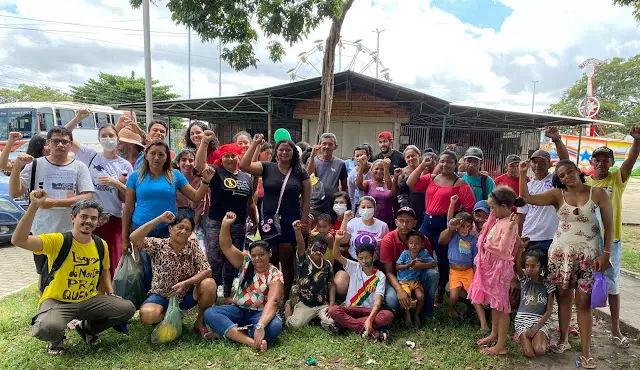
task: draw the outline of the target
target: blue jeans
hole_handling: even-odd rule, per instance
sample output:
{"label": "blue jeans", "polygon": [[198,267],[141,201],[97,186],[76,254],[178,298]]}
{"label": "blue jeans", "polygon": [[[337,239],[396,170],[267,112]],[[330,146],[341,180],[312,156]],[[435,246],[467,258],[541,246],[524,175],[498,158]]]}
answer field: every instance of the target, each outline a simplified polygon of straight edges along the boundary
{"label": "blue jeans", "polygon": [[[422,316],[425,317],[430,317],[433,315],[435,296],[439,280],[439,274],[438,270],[434,268],[435,269],[426,269],[421,271],[420,281],[425,292],[425,303],[423,307]],[[397,310],[399,307],[399,303],[396,290],[388,282],[385,291],[385,303],[387,307],[392,310]]]}
{"label": "blue jeans", "polygon": [[[143,273],[143,280],[144,284],[145,294],[151,289],[152,273],[151,260],[147,252],[139,251],[140,257]],[[168,226],[164,225],[166,226],[159,228],[153,230],[147,237],[164,238],[168,238],[169,236]],[[132,224],[132,230],[135,230],[141,226],[137,224]]]}
{"label": "blue jeans", "polygon": [[[251,325],[246,332],[253,339],[255,327],[262,315],[262,311],[252,310],[239,307],[235,305],[224,305],[222,306],[216,306],[208,308],[204,311],[204,321],[210,328],[220,336],[226,336],[227,332],[233,327]],[[276,314],[271,321],[265,328],[265,340],[270,343],[274,341],[279,336],[282,331],[283,325],[280,317]]]}
{"label": "blue jeans", "polygon": [[[187,310],[192,308],[196,306],[197,302],[194,297],[194,287],[189,292],[188,291],[179,303],[180,310]],[[165,312],[168,309],[169,299],[159,294],[152,293],[142,304],[151,303],[157,304],[163,306]]]}
{"label": "blue jeans", "polygon": [[448,283],[449,275],[448,246],[441,246],[438,241],[441,232],[446,229],[448,224],[446,215],[435,216],[431,216],[425,213],[423,222],[420,230],[429,240],[436,254],[438,267],[439,277],[438,288],[439,286],[438,296],[436,299],[441,303],[445,290],[446,284]]}
{"label": "blue jeans", "polygon": [[548,251],[553,241],[553,239],[548,239],[550,240],[531,241],[529,242],[528,247],[529,248],[539,248],[543,249],[548,255]]}

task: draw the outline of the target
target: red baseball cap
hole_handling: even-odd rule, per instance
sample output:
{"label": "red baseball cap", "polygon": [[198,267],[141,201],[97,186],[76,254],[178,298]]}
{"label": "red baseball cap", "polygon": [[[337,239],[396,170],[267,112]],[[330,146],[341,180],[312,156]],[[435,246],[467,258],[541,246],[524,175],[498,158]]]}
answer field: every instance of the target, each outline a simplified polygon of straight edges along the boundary
{"label": "red baseball cap", "polygon": [[382,131],[378,136],[378,140],[393,140],[392,134],[388,131]]}

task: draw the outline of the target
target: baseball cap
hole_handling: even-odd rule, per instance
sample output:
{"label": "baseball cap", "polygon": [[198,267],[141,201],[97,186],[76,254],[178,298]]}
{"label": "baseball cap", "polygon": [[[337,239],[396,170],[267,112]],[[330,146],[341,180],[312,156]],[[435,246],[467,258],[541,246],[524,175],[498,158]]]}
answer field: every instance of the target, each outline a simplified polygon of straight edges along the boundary
{"label": "baseball cap", "polygon": [[416,217],[416,213],[415,212],[412,208],[408,207],[402,207],[396,212],[396,216],[398,216],[402,213],[407,213],[414,217],[414,218]]}
{"label": "baseball cap", "polygon": [[479,211],[483,211],[488,214],[490,213],[490,209],[487,201],[485,200],[481,200],[476,203],[473,210],[474,212]]}
{"label": "baseball cap", "polygon": [[388,131],[382,131],[378,136],[378,140],[393,140],[392,134]]}
{"label": "baseball cap", "polygon": [[465,151],[464,158],[475,158],[481,160],[483,160],[483,151],[478,147],[473,146],[471,147],[470,147]]}
{"label": "baseball cap", "polygon": [[547,151],[541,150],[537,150],[531,155],[530,159],[537,158],[542,158],[548,160],[549,162],[551,161],[551,157],[550,155]]}
{"label": "baseball cap", "polygon": [[601,146],[593,150],[591,157],[593,158],[595,156],[599,154],[605,154],[611,158],[614,159],[614,154],[613,150],[605,146]]}
{"label": "baseball cap", "polygon": [[509,155],[508,155],[505,160],[505,164],[508,165],[513,163],[517,163],[521,162],[521,158],[517,155],[513,154]]}

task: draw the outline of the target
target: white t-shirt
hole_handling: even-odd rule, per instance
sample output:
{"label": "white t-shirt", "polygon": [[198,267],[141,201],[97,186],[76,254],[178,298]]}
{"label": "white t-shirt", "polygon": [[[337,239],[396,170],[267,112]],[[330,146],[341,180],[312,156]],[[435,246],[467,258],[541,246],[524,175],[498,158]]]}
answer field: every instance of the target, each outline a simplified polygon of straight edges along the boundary
{"label": "white t-shirt", "polygon": [[[523,207],[518,208],[517,212],[526,215],[523,227],[522,236],[528,236],[531,241],[540,241],[553,239],[554,235],[558,228],[558,221],[555,206],[537,206],[528,204]],[[548,174],[545,178],[541,180],[532,179],[527,183],[529,194],[541,194],[548,190],[553,188],[552,183],[552,174]]]}
{"label": "white t-shirt", "polygon": [[[52,164],[45,156],[37,159],[37,166],[35,176],[35,188],[45,190],[49,198],[54,199],[66,199],[87,192],[94,192],[94,187],[87,166],[79,160],[74,160],[68,164],[63,166]],[[48,233],[60,233],[72,231],[72,224],[70,218],[70,208],[64,207],[57,207],[49,209],[39,209],[36,214],[31,229],[32,234],[37,235]],[[29,189],[31,184],[31,171],[33,164],[29,163],[21,172],[20,177],[21,183],[24,189]]]}
{"label": "white t-shirt", "polygon": [[357,246],[363,243],[369,243],[376,246],[376,257],[379,256],[379,246],[382,239],[389,231],[388,225],[384,222],[374,218],[374,224],[370,225],[365,225],[362,218],[358,217],[349,221],[347,225],[347,231],[350,235],[349,254],[355,259],[357,258],[356,251]]}
{"label": "white t-shirt", "polygon": [[104,206],[104,213],[118,217],[122,217],[122,202],[118,197],[118,189],[111,186],[98,184],[97,179],[101,176],[108,176],[117,179],[123,174],[130,174],[133,170],[131,163],[124,159],[118,156],[113,159],[108,159],[104,157],[103,153],[99,153],[89,146],[81,145],[76,154],[76,158],[88,166],[89,172],[95,189],[94,198]]}
{"label": "white t-shirt", "polygon": [[[350,306],[351,300],[356,294],[367,280],[372,277],[365,275],[359,263],[347,259],[347,265],[345,266],[345,270],[349,275],[350,279],[348,289],[344,306]],[[385,292],[386,278],[384,274],[379,269],[376,273],[377,278],[379,279],[375,288],[375,293],[367,295],[369,296],[357,305],[359,307],[372,308],[375,302],[375,296],[378,295],[384,297]]]}

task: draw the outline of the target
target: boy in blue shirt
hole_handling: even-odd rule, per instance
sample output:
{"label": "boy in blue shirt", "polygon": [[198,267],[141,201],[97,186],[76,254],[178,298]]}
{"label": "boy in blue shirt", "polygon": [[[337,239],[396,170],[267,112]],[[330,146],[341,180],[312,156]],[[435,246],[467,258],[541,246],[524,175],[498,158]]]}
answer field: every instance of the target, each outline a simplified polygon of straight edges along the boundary
{"label": "boy in blue shirt", "polygon": [[407,233],[407,242],[409,249],[402,252],[397,262],[397,278],[402,288],[410,296],[415,298],[415,307],[413,321],[411,316],[410,309],[405,309],[405,326],[410,327],[414,324],[416,328],[421,325],[420,314],[425,301],[425,296],[424,289],[421,284],[421,273],[426,269],[436,268],[437,264],[424,247],[424,236],[420,231],[412,230]]}
{"label": "boy in blue shirt", "polygon": [[[443,231],[439,238],[439,244],[448,246],[448,256],[450,264],[450,268],[449,285],[450,289],[449,296],[449,314],[452,318],[461,316],[456,309],[456,305],[463,293],[467,292],[473,279],[474,273],[474,260],[477,253],[477,237],[470,233],[474,222],[474,217],[469,213],[465,211],[459,212],[454,218],[454,210],[455,204],[458,200],[457,196],[452,196],[448,216],[449,223],[448,228]],[[481,331],[488,330],[488,326],[484,315],[479,315],[481,326]],[[471,312],[473,306],[467,301],[466,303],[468,308],[467,312]]]}

